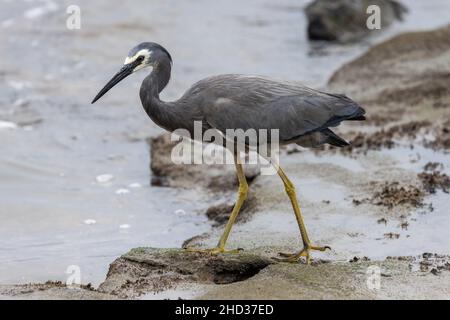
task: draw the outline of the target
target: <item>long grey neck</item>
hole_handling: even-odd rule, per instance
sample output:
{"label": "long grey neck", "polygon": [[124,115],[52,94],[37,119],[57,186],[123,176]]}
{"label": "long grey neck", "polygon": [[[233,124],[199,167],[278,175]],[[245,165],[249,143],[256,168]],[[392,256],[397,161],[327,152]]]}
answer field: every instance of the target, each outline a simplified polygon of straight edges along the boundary
{"label": "long grey neck", "polygon": [[144,80],[140,89],[140,97],[144,109],[150,118],[159,126],[167,130],[172,131],[178,128],[178,124],[176,111],[177,111],[173,103],[167,103],[160,100],[159,95],[161,91],[165,88],[169,81],[171,73],[171,63],[169,59],[164,59],[155,64],[152,71]]}

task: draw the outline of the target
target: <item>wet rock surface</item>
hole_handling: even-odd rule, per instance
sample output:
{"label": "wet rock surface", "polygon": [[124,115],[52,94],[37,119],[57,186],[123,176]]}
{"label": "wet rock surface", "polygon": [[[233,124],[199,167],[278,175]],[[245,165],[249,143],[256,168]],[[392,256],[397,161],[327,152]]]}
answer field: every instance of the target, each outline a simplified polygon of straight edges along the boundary
{"label": "wet rock surface", "polygon": [[182,282],[188,282],[205,284],[223,284],[243,281],[253,276],[272,263],[271,259],[250,253],[209,255],[202,253],[188,252],[182,249],[169,249],[137,248],[124,255],[111,264],[106,281],[100,285],[99,291],[124,297],[132,297],[149,292],[157,292],[166,290],[173,287]]}
{"label": "wet rock surface", "polygon": [[[149,294],[157,297],[161,292],[181,287],[188,288],[201,287],[201,294],[196,298],[205,299],[387,299],[432,299],[446,297],[450,294],[447,284],[450,278],[449,256],[428,253],[415,257],[389,257],[384,261],[371,261],[367,258],[354,258],[349,262],[324,263],[317,259],[312,265],[285,263],[278,263],[268,257],[276,252],[278,248],[259,248],[248,253],[212,255],[186,252],[178,249],[135,248],[112,263],[106,279],[97,290],[87,286],[70,288],[59,282],[48,282],[44,284],[32,284],[12,286],[0,286],[0,298],[17,299],[119,299],[145,298]],[[369,269],[379,272],[380,288],[372,288],[367,285],[367,273]],[[183,291],[174,294],[173,299],[183,298]]]}
{"label": "wet rock surface", "polygon": [[355,41],[370,33],[370,31],[367,27],[367,20],[369,16],[367,12],[368,5],[376,5],[380,8],[381,14],[381,29],[386,28],[391,25],[394,21],[401,20],[403,16],[407,11],[406,7],[397,1],[389,0],[337,0],[333,1],[321,0],[316,0],[305,8],[305,12],[308,18],[308,28],[307,30],[309,39],[314,40],[337,41],[342,42]]}
{"label": "wet rock surface", "polygon": [[[349,263],[338,263],[322,264],[315,266],[309,266],[286,264],[271,265],[254,277],[245,282],[226,285],[219,288],[215,288],[200,297],[210,299],[257,299],[265,299],[269,297],[273,299],[412,299],[430,299],[434,297],[444,297],[449,295],[449,289],[440,281],[447,281],[450,273],[446,272],[437,277],[431,274],[414,273],[409,271],[409,263],[405,261],[393,261],[388,260],[381,262],[371,262],[365,261]],[[380,271],[380,288],[367,286],[367,273],[370,267]]]}

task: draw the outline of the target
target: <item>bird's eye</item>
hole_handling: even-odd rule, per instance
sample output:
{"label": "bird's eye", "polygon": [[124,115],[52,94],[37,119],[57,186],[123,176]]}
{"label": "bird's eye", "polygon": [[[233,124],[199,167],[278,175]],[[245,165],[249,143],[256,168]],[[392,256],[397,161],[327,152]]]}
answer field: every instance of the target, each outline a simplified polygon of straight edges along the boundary
{"label": "bird's eye", "polygon": [[138,62],[142,62],[145,58],[144,56],[140,56],[136,59]]}

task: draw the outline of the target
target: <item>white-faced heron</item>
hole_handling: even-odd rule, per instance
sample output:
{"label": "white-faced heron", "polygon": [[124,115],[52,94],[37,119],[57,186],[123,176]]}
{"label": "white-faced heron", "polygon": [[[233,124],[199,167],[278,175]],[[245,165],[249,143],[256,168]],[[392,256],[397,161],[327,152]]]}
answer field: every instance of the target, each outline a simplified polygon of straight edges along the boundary
{"label": "white-faced heron", "polygon": [[[276,81],[261,77],[232,74],[213,76],[195,83],[179,100],[171,102],[162,102],[158,96],[170,80],[172,61],[170,54],[159,44],[147,42],[134,47],[129,53],[121,70],[111,79],[92,101],[94,103],[114,86],[130,74],[147,67],[152,67],[152,71],[144,80],[140,89],[140,96],[143,107],[148,115],[157,125],[171,132],[181,128],[193,133],[195,121],[201,121],[203,129],[215,129],[225,135],[227,129],[258,130],[263,129],[270,130],[279,129],[279,144],[295,143],[306,147],[315,147],[326,143],[338,147],[345,146],[349,144],[328,128],[338,126],[343,120],[364,120],[365,111],[356,103],[344,95],[327,93],[311,89],[297,83]],[[285,261],[296,262],[303,256],[309,264],[311,250],[323,251],[330,247],[313,245],[308,237],[293,183],[288,178],[278,163],[272,163],[282,180],[293,207],[302,238],[303,247],[299,252],[292,254],[281,254]],[[225,245],[233,224],[247,196],[248,186],[239,154],[234,150],[229,150],[234,153],[234,158],[239,184],[238,198],[217,247],[210,249],[189,248],[186,250],[212,253],[235,252],[239,250],[226,250]]]}

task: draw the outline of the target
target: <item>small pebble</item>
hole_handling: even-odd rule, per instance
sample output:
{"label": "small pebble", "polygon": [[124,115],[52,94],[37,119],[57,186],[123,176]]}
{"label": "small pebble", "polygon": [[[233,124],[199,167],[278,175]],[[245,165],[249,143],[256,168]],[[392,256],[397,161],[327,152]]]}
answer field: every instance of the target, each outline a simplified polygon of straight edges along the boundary
{"label": "small pebble", "polygon": [[104,174],[100,175],[96,177],[96,181],[99,183],[106,183],[111,182],[114,178],[114,176],[110,174]]}
{"label": "small pebble", "polygon": [[117,189],[115,193],[119,195],[123,194],[127,194],[131,192],[127,189],[123,188],[119,189]]}
{"label": "small pebble", "polygon": [[175,214],[180,215],[178,216],[182,216],[186,215],[186,212],[185,211],[181,209],[177,209],[175,212]]}
{"label": "small pebble", "polygon": [[84,223],[88,225],[91,225],[96,224],[96,220],[92,219],[88,219],[84,220]]}
{"label": "small pebble", "polygon": [[137,183],[132,183],[127,186],[130,188],[141,188],[142,186],[141,184],[136,182]]}

